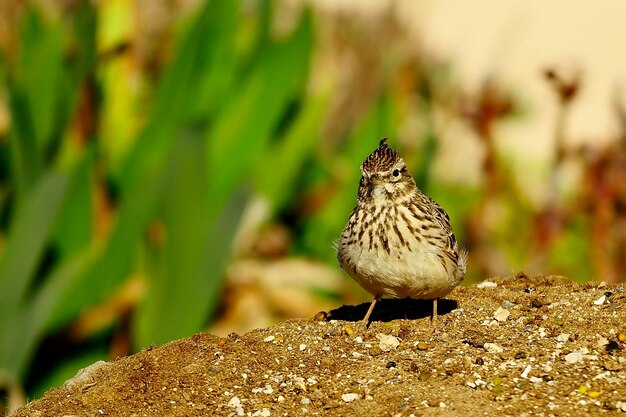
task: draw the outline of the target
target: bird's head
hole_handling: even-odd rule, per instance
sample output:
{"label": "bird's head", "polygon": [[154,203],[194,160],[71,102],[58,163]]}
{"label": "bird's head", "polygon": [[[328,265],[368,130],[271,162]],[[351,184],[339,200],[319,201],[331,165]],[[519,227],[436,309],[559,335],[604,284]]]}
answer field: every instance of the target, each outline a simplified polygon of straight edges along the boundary
{"label": "bird's head", "polygon": [[403,197],[416,191],[417,187],[413,178],[409,172],[405,163],[398,153],[387,144],[387,137],[379,142],[378,148],[373,151],[364,161],[361,166],[361,173],[362,175],[359,188],[359,199],[373,199],[377,201],[390,200]]}

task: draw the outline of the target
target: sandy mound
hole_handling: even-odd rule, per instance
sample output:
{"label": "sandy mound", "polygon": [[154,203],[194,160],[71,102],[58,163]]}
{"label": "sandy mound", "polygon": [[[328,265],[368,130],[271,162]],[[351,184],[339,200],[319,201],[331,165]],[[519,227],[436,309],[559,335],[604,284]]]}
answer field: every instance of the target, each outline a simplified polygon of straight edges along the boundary
{"label": "sandy mound", "polygon": [[626,292],[622,286],[577,285],[562,277],[527,277],[523,274],[507,279],[494,279],[475,287],[455,289],[439,307],[439,322],[434,333],[430,330],[430,303],[411,300],[386,300],[378,304],[368,330],[358,324],[368,305],[346,306],[309,320],[297,320],[223,339],[203,333],[111,362],[99,362],[80,372],[74,379],[18,410],[12,416],[87,415],[93,416],[238,415],[265,416],[296,415],[408,415],[445,416],[472,415],[577,415],[626,412]]}

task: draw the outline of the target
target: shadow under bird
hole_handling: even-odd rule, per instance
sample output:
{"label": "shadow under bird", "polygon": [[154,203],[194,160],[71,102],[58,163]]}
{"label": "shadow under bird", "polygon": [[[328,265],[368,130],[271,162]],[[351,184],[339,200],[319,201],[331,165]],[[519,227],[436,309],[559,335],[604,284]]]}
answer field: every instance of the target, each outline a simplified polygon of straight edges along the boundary
{"label": "shadow under bird", "polygon": [[383,297],[426,299],[433,299],[432,323],[437,321],[437,300],[452,291],[463,279],[466,271],[467,251],[459,248],[452,230],[449,217],[445,210],[418,188],[403,159],[389,146],[386,137],[361,165],[361,178],[358,191],[357,205],[353,210],[337,244],[337,258],[343,270],[363,288],[374,296],[363,322],[366,326],[377,301]]}

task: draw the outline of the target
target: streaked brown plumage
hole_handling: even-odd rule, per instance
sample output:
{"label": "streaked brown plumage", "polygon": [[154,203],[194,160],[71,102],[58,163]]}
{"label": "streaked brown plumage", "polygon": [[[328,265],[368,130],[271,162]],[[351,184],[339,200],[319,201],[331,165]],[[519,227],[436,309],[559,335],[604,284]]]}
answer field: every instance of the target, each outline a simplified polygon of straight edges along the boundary
{"label": "streaked brown plumage", "polygon": [[375,297],[364,319],[366,324],[377,300],[383,297],[433,299],[433,322],[437,315],[437,299],[446,295],[462,281],[466,270],[467,252],[459,249],[446,212],[434,201],[420,191],[402,159],[383,139],[377,148],[362,163],[357,205],[352,212],[337,244],[337,258],[342,268],[358,283]]}

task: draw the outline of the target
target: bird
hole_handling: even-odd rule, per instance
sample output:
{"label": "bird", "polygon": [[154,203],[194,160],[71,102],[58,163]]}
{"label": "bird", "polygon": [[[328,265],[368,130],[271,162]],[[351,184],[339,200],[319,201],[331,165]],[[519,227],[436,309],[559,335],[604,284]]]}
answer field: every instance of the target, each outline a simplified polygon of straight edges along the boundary
{"label": "bird", "polygon": [[419,189],[405,162],[394,149],[389,146],[385,137],[379,145],[363,162],[360,168],[361,174],[357,196],[357,204],[350,214],[346,225],[336,243],[338,261],[342,269],[364,289],[374,297],[362,322],[367,327],[377,301],[384,297],[398,298],[433,299],[431,326],[435,325],[437,318],[437,300],[451,292],[465,277],[468,254],[466,249],[460,249],[452,229],[449,216],[443,208]]}

